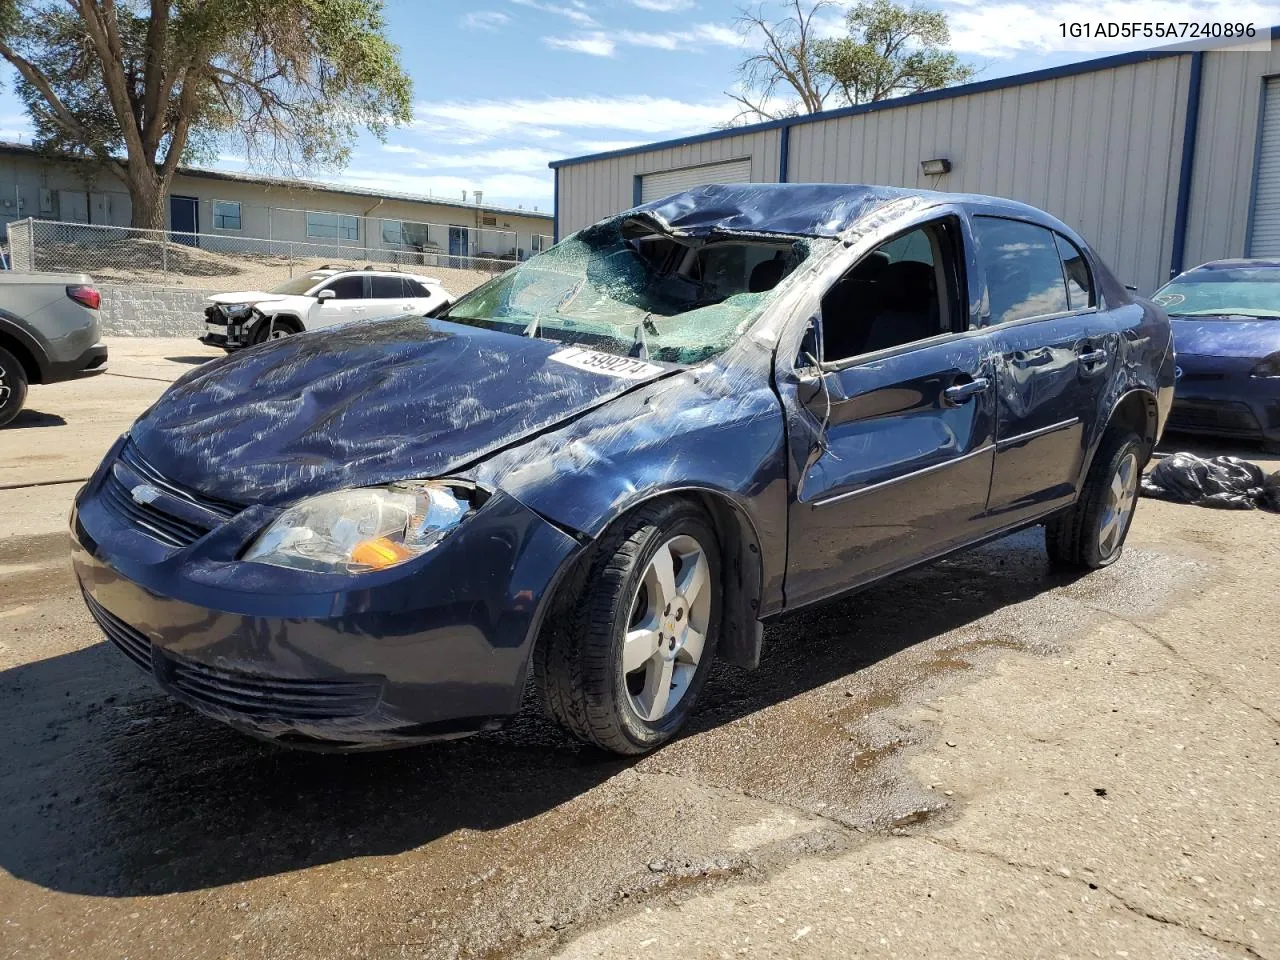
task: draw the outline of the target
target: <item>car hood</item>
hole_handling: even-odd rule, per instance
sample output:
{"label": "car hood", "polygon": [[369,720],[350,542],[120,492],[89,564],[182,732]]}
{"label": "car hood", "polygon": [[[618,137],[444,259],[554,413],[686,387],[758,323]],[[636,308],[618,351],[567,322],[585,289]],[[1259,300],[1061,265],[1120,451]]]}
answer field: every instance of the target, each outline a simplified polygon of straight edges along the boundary
{"label": "car hood", "polygon": [[1177,354],[1237,358],[1263,358],[1280,349],[1280,319],[1233,319],[1209,317],[1170,318]]}
{"label": "car hood", "polygon": [[278,300],[285,299],[285,295],[259,291],[243,291],[237,292],[213,294],[206,298],[208,302],[216,304],[252,304],[270,300]]}
{"label": "car hood", "polygon": [[[636,387],[682,369],[678,366],[595,354],[554,343],[437,320],[409,317],[345,325],[274,341],[203,366],[181,378],[131,428],[130,435],[143,457],[164,476],[198,492],[238,503],[281,503],[338,488],[379,484],[399,479],[438,477],[600,405]],[[602,362],[621,371],[597,372],[591,365]]]}

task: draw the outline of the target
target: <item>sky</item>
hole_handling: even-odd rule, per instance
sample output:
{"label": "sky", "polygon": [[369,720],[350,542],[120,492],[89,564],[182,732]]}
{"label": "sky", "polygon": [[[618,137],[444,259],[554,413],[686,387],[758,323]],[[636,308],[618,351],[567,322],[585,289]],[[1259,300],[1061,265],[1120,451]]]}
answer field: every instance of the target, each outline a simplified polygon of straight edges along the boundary
{"label": "sky", "polygon": [[[549,161],[703,132],[728,122],[737,111],[726,93],[736,85],[736,66],[752,48],[734,27],[743,0],[386,0],[387,32],[402,50],[402,60],[414,82],[414,121],[380,141],[368,134],[359,140],[346,169],[311,173],[312,180],[456,199],[481,189],[485,203],[551,210],[553,185]],[[1073,40],[1062,37],[1061,22],[1206,21],[1280,24],[1280,0],[1100,0],[1096,3],[926,0],[923,4],[947,12],[952,30],[951,48],[984,80],[1153,45],[1145,40]],[[0,70],[0,139],[30,141],[30,127],[12,90],[11,76]],[[824,35],[840,34],[842,13],[854,0],[840,0],[821,14]],[[245,171],[243,159],[230,150],[211,166],[232,171]],[[781,0],[765,0],[765,10],[781,10]]]}

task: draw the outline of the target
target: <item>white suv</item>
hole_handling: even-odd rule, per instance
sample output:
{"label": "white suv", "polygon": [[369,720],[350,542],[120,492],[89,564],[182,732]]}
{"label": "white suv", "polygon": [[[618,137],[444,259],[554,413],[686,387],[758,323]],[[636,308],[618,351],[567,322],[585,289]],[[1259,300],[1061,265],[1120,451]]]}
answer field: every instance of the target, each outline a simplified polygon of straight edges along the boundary
{"label": "white suv", "polygon": [[325,266],[290,279],[269,292],[253,291],[217,294],[206,298],[211,305],[205,309],[206,331],[200,342],[230,350],[309,330],[320,329],[351,320],[406,315],[428,315],[453,302],[453,298],[437,279],[398,272]]}

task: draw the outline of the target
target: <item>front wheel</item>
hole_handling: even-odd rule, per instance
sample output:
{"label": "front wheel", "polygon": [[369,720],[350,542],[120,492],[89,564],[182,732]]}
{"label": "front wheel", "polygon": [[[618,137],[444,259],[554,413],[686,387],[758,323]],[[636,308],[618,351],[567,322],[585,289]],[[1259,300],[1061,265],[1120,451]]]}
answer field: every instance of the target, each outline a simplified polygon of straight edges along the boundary
{"label": "front wheel", "polygon": [[651,750],[673,738],[687,720],[713,660],[719,633],[721,598],[718,538],[703,512],[690,503],[671,501],[642,508],[622,521],[601,540],[581,580],[565,587],[577,593],[567,598],[565,623],[549,625],[535,651],[535,674],[548,714],[578,738],[616,753],[634,755]]}
{"label": "front wheel", "polygon": [[254,326],[250,339],[250,344],[255,345],[276,339],[281,339],[301,332],[301,327],[296,321],[289,317],[280,317],[274,318],[264,317]]}
{"label": "front wheel", "polygon": [[1114,563],[1120,556],[1135,511],[1141,474],[1149,455],[1146,446],[1133,431],[1109,432],[1096,453],[1078,500],[1073,507],[1051,519],[1045,526],[1046,547],[1051,559],[1063,567],[1085,570],[1094,570]]}

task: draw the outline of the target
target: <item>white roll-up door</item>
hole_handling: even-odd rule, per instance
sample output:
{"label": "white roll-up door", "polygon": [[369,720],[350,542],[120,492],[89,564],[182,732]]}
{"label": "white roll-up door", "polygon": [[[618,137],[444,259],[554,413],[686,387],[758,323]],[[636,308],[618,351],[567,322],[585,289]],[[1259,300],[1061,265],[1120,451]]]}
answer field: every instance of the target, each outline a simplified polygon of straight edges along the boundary
{"label": "white roll-up door", "polygon": [[1260,142],[1256,177],[1254,203],[1252,214],[1252,230],[1247,253],[1252,257],[1280,257],[1280,77],[1266,80],[1260,124]]}
{"label": "white roll-up door", "polygon": [[750,158],[682,168],[643,175],[641,196],[644,203],[663,198],[705,184],[745,183],[751,181],[751,163]]}

